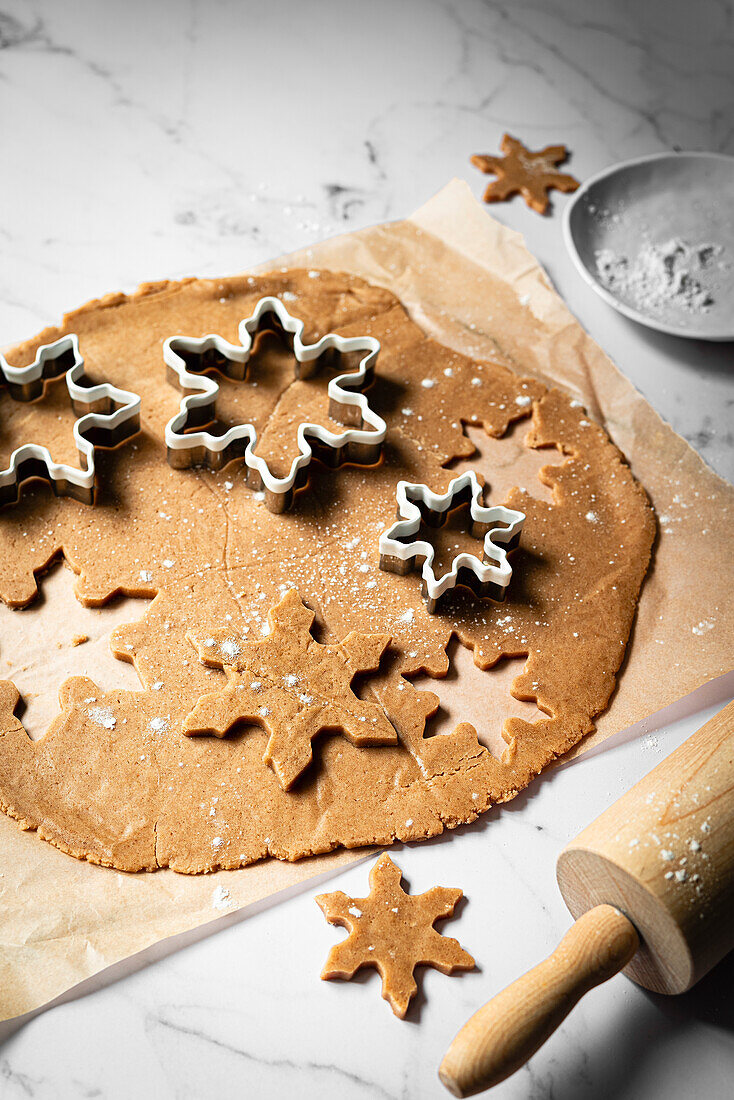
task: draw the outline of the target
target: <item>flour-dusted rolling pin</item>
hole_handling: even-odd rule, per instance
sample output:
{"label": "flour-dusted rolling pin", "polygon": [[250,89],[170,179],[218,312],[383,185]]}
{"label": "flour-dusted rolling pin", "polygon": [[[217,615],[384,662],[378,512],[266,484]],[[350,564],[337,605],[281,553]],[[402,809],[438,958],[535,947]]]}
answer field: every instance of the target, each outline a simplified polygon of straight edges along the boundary
{"label": "flour-dusted rolling pin", "polygon": [[561,892],[576,922],[550,957],[504,990],[469,1019],[453,1041],[438,1071],[443,1084],[456,1096],[468,1096],[499,1083],[520,1068],[549,1037],[585,993],[621,970],[641,986],[659,993],[674,994],[688,990],[734,947],[734,701],[707,723],[578,836],[560,854],[556,870]]}

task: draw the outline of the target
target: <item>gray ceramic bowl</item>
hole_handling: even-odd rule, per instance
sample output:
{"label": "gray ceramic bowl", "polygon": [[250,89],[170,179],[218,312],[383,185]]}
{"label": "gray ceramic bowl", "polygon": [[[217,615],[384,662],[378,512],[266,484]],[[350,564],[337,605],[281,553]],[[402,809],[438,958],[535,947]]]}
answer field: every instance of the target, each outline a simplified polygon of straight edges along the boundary
{"label": "gray ceramic bowl", "polygon": [[[631,319],[671,335],[719,341],[734,340],[734,157],[705,153],[665,153],[641,158],[608,168],[585,182],[565,208],[563,226],[565,243],[579,272],[604,300]],[[655,250],[655,258],[663,264],[661,247],[672,241],[683,242],[695,252],[689,265],[686,252],[673,261],[694,278],[694,295],[648,294],[650,284],[633,283],[625,272],[639,273],[640,249]],[[699,261],[697,246],[713,244],[715,251]],[[619,266],[627,258],[630,267]]]}

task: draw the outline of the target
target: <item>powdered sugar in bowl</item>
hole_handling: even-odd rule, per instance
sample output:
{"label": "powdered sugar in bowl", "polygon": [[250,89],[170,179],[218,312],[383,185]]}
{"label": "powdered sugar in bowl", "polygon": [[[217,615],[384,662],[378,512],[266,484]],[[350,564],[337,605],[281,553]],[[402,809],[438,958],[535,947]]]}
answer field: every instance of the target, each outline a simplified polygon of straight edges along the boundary
{"label": "powdered sugar in bowl", "polygon": [[635,321],[672,335],[711,340],[734,340],[734,157],[705,153],[666,153],[636,159],[605,170],[584,183],[565,208],[563,227],[565,241],[574,262],[584,279],[613,307]]}

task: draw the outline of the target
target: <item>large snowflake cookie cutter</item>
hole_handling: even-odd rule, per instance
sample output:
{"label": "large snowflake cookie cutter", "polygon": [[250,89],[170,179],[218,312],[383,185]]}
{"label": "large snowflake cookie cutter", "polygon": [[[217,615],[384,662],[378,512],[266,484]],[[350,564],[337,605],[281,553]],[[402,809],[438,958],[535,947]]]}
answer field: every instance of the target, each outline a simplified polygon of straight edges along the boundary
{"label": "large snowflake cookie cutter", "polygon": [[[235,458],[243,457],[248,471],[247,482],[255,490],[264,490],[266,506],[275,513],[288,509],[297,490],[305,485],[313,457],[332,467],[348,462],[373,466],[380,458],[387,428],[385,421],[371,409],[364,392],[372,382],[380,344],[374,337],[343,337],[330,332],[311,345],[303,343],[304,322],[290,314],[277,297],[264,297],[258,301],[252,314],[239,324],[239,346],[212,334],[200,338],[172,337],[165,341],[163,353],[169,381],[185,393],[178,412],[166,425],[165,435],[169,465],[177,469],[203,465],[216,471]],[[286,477],[274,476],[266,460],[254,453],[258,435],[253,423],[236,424],[221,435],[191,428],[204,428],[214,420],[219,383],[204,372],[215,367],[234,380],[244,380],[256,334],[267,329],[277,331],[289,338],[295,360],[296,379],[313,376],[327,360],[353,353],[363,353],[357,367],[331,378],[328,385],[329,417],[347,426],[344,432],[337,434],[306,420],[297,427],[298,452]]]}
{"label": "large snowflake cookie cutter", "polygon": [[97,486],[94,453],[96,447],[114,448],[140,431],[140,396],[107,383],[88,385],[76,334],[70,334],[39,348],[34,362],[24,367],[13,367],[0,353],[0,385],[5,385],[13,399],[26,402],[35,400],[43,395],[46,381],[64,376],[71,404],[77,418],[73,426],[73,437],[82,462],[81,468],[54,462],[48,449],[40,444],[26,443],[12,452],[8,467],[0,471],[0,506],[19,500],[21,483],[33,478],[41,478],[49,482],[56,496],[70,496],[85,504],[94,504]]}
{"label": "large snowflake cookie cutter", "polygon": [[[426,485],[400,481],[397,486],[398,520],[379,536],[380,569],[404,575],[422,565],[422,591],[429,613],[436,613],[444,596],[458,585],[471,588],[477,596],[490,598],[501,603],[505,598],[512,575],[512,568],[506,554],[518,545],[525,518],[524,513],[501,506],[485,507],[482,503],[482,487],[475,473],[471,470],[452,480],[444,494],[435,494]],[[465,552],[456,555],[449,571],[438,578],[434,571],[435,549],[431,543],[416,538],[422,522],[433,527],[443,526],[454,509],[466,504],[470,505],[471,535],[484,541],[482,559]]]}

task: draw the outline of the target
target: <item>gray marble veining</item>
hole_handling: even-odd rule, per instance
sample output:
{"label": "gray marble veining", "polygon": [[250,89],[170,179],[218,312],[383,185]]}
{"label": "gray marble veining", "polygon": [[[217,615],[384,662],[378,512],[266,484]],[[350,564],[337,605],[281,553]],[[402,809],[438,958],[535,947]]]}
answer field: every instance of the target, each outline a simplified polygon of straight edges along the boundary
{"label": "gray marble veining", "polygon": [[[574,152],[569,168],[582,179],[613,161],[670,148],[734,151],[734,9],[730,0],[611,2],[596,0],[387,0],[297,3],[293,0],[160,0],[156,3],[6,0],[0,6],[0,116],[3,120],[3,200],[0,206],[0,345],[24,338],[89,298],[157,278],[232,273],[335,233],[409,213],[457,174],[481,194],[485,180],[468,165],[470,153],[494,151],[505,128],[532,143],[566,142]],[[470,899],[454,930],[481,963],[477,973],[451,979],[427,971],[408,1023],[397,1022],[380,998],[376,976],[344,986],[317,981],[321,963],[335,934],[312,903],[312,889],[143,968],[134,961],[30,1021],[0,1025],[0,1100],[100,1097],[327,1097],[408,1100],[446,1095],[435,1078],[437,1062],[451,1035],[480,1002],[550,950],[569,923],[552,876],[560,845],[703,720],[699,717],[672,725],[656,749],[631,741],[587,762],[563,770],[469,830],[400,852],[398,859],[417,890],[438,882],[461,885]],[[527,1068],[495,1091],[498,1100],[683,1100],[729,1096],[734,1069],[733,1026],[720,973],[700,992],[671,1007],[619,978],[590,997]],[[566,199],[556,195],[553,216],[541,219],[516,200],[490,212],[522,233],[577,316],[673,426],[721,473],[734,473],[734,350],[653,335],[612,312],[583,284],[563,250],[558,213]],[[359,893],[368,873],[363,864],[342,875],[340,887]]]}

